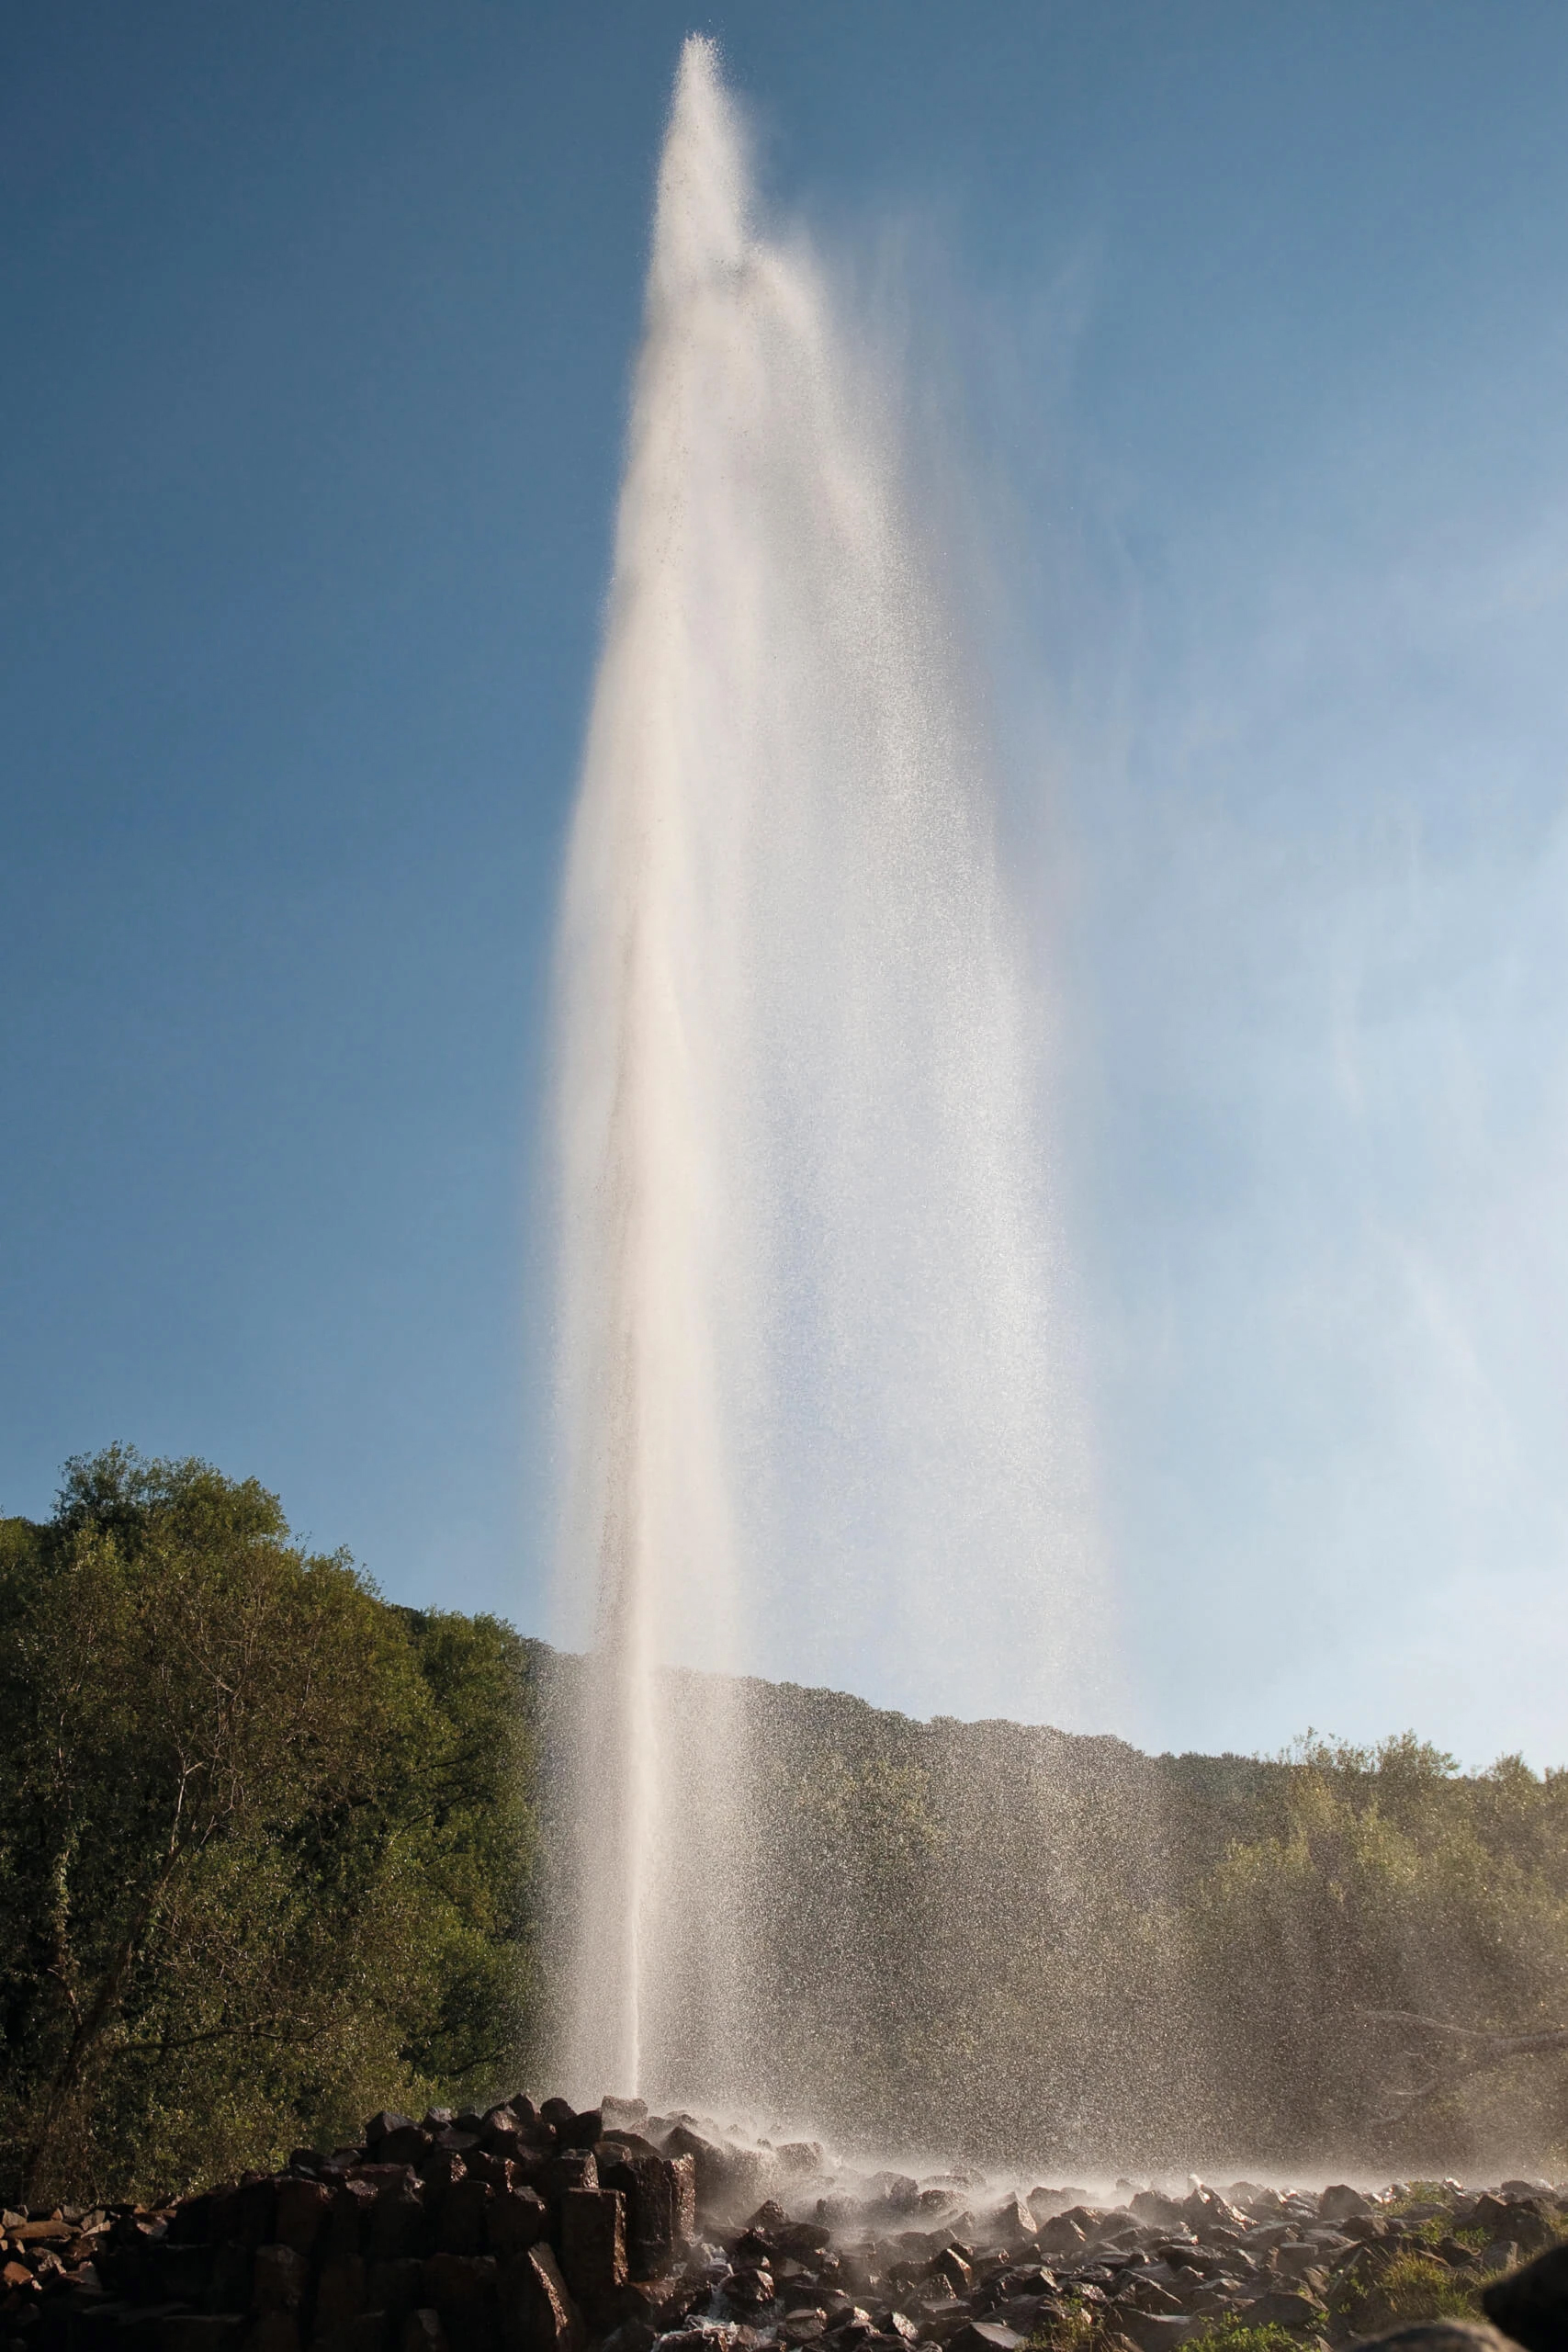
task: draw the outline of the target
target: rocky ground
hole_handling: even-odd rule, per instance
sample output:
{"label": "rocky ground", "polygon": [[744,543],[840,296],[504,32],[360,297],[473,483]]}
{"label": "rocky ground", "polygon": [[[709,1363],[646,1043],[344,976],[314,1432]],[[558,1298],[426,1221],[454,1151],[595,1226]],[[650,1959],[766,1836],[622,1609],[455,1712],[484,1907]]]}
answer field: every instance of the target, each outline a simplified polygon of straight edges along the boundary
{"label": "rocky ground", "polygon": [[[814,2143],[740,2144],[712,2125],[612,2100],[590,2113],[520,2098],[479,2114],[378,2115],[356,2148],[299,2152],[282,2175],[254,2175],[163,2208],[6,2213],[0,2341],[8,2352],[92,2346],[142,2352],[902,2352],[919,2345],[953,2352],[1147,2352],[1220,2340],[1214,2352],[1275,2352],[1368,2340],[1401,2322],[1459,2315],[1419,2336],[1435,2352],[1478,2341],[1568,2352],[1568,2188],[1514,2179],[1480,2191],[1456,2183],[1284,2192],[1244,2181],[1173,2195],[1122,2183],[1109,2203],[1068,2185],[1003,2192],[971,2172],[925,2177],[835,2169]],[[1506,2337],[1463,2332],[1479,2290]]]}

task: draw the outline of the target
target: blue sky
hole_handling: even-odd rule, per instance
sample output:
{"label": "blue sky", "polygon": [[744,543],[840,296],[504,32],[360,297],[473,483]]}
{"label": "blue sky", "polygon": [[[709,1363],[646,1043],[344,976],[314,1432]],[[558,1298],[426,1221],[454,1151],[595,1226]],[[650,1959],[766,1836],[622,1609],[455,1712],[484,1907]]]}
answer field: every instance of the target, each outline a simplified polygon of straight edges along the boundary
{"label": "blue sky", "polygon": [[1060,1128],[1106,1547],[1121,1594],[1130,1690],[1120,1727],[1163,1745],[1275,1747],[1308,1724],[1362,1736],[1412,1724],[1476,1761],[1508,1747],[1564,1761],[1568,1091],[1568,15],[1553,5],[1115,5],[660,6],[58,4],[1,24],[0,991],[6,1146],[0,1182],[0,1504],[43,1514],[63,1456],[117,1437],[261,1476],[316,1544],[348,1545],[392,1595],[544,1620],[547,1298],[534,1192],[550,916],[595,647],[656,149],[681,34],[714,30],[756,119],[766,183],[847,266],[897,288],[985,575],[1022,891],[1061,1012]]}

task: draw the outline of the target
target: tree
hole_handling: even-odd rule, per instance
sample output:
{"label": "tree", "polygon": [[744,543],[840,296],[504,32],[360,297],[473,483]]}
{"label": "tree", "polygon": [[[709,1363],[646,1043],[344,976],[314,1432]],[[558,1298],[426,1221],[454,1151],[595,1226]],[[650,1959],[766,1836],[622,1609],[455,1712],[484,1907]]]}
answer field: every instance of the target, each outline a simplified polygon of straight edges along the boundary
{"label": "tree", "polygon": [[528,1968],[528,1823],[522,1745],[520,1645],[494,1622],[420,1618],[389,1608],[344,1555],[309,1555],[293,1541],[276,1497],[198,1462],[148,1462],[118,1446],[71,1464],[50,1525],[9,1521],[0,1553],[0,2120],[6,2193],[85,2195],[172,2184],[344,2132],[370,2104],[498,2072],[517,2044]]}

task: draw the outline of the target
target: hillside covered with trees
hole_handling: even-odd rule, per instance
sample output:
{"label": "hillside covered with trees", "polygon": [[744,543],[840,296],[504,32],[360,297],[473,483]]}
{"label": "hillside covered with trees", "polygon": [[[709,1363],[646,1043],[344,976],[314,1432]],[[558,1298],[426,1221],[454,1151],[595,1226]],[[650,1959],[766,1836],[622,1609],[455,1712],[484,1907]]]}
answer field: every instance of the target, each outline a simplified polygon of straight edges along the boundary
{"label": "hillside covered with trees", "polygon": [[[759,2019],[755,2098],[848,2139],[1077,2170],[1363,2163],[1382,2171],[1568,2164],[1568,1778],[1506,1759],[1475,1778],[1408,1736],[1369,1753],[1308,1741],[1286,1759],[1145,1756],[1122,1743],[1001,1723],[915,1722],[836,1693],[752,1681],[739,1688],[754,1806],[743,1920]],[[563,1913],[563,1791],[552,1781],[550,1724],[583,1705],[580,1666],[493,1619],[392,1608],[345,1557],[308,1555],[272,1496],[197,1463],[148,1463],[115,1448],[70,1464],[51,1521],[0,1521],[0,2191],[7,2199],[166,2191],[354,2137],[366,2113],[549,2088],[551,1930]],[[668,1677],[672,1736],[713,1700],[704,1677]]]}

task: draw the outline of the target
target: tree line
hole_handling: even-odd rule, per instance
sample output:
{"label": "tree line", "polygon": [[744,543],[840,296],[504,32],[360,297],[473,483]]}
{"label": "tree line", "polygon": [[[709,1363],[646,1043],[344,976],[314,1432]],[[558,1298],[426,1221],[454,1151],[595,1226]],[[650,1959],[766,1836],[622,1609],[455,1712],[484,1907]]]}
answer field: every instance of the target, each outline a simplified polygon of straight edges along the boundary
{"label": "tree line", "polygon": [[[1308,1738],[1285,1758],[1147,1757],[1122,1743],[1002,1723],[917,1722],[833,1692],[750,1681],[723,1692],[746,1790],[744,1856],[732,1922],[755,2028],[745,2067],[753,2100],[861,2143],[1034,2161],[1057,2172],[1352,2163],[1395,2170],[1568,2165],[1568,1776],[1506,1758],[1477,1776],[1409,1735],[1368,1750]],[[115,1447],[70,1464],[51,1521],[0,1520],[0,2191],[9,2202],[166,2191],[351,2139],[376,2108],[478,2102],[547,2074],[567,1849],[551,1726],[581,1708],[581,1666],[491,1617],[393,1608],[346,1556],[307,1553],[265,1490],[196,1462],[150,1462]],[[715,1699],[707,1677],[672,1672],[664,1682],[672,1752]]]}

